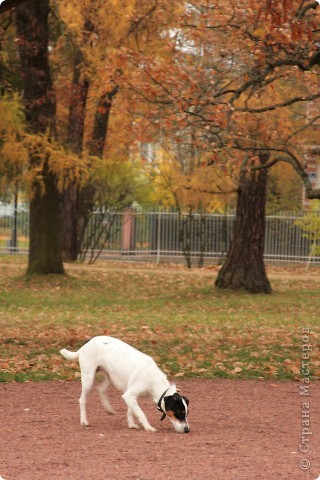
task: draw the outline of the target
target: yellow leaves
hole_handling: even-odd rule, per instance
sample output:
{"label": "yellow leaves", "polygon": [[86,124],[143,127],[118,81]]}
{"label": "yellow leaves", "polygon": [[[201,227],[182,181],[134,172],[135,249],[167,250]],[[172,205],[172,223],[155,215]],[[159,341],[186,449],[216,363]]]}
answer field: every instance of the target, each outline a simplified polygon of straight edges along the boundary
{"label": "yellow leaves", "polygon": [[89,169],[90,159],[84,155],[77,155],[61,147],[60,144],[49,142],[47,152],[49,160],[49,169],[56,175],[59,189],[61,191],[66,188],[72,183],[76,183],[81,186],[81,185],[85,184],[89,177]]}
{"label": "yellow leaves", "polygon": [[270,170],[268,174],[268,182],[267,205],[267,213],[273,214],[280,209],[287,210],[301,209],[302,193],[302,185],[299,178],[297,176],[291,166],[283,163],[279,163]]}
{"label": "yellow leaves", "polygon": [[0,152],[0,163],[1,185],[1,189],[4,190],[8,188],[12,182],[16,182],[20,180],[23,170],[28,162],[28,153],[22,142],[24,135],[24,115],[20,97],[16,94],[6,95],[0,97],[0,133],[1,137]]}
{"label": "yellow leaves", "polygon": [[192,155],[188,156],[187,154],[180,158],[176,153],[179,149],[175,152],[168,150],[163,151],[158,161],[158,172],[154,174],[153,180],[155,188],[154,198],[158,198],[161,202],[167,206],[177,206],[182,210],[186,209],[203,210],[221,209],[226,199],[224,193],[226,194],[235,187],[234,181],[231,174],[231,170],[225,168],[220,164],[217,156],[213,157],[217,160],[216,164],[212,159],[212,155],[203,155],[195,160]]}
{"label": "yellow leaves", "polygon": [[24,144],[17,139],[16,135],[7,135],[6,140],[1,150],[1,161],[0,170],[5,174],[8,167],[15,176],[15,177],[19,177],[19,173],[21,173],[21,169],[28,164],[29,157],[28,152]]}
{"label": "yellow leaves", "polygon": [[311,202],[311,210],[306,213],[300,220],[296,220],[295,224],[301,228],[304,233],[303,235],[308,238],[311,242],[309,255],[312,257],[313,256],[319,255],[320,251],[320,214],[319,216],[320,208],[320,200],[314,200]]}
{"label": "yellow leaves", "polygon": [[88,166],[89,160],[84,156],[78,156],[65,149],[47,135],[35,134],[26,134],[24,139],[23,144],[29,156],[29,166],[24,175],[25,181],[31,191],[35,181],[43,183],[43,177],[47,168],[56,176],[58,187],[61,191],[73,182],[85,182],[88,178]]}
{"label": "yellow leaves", "polygon": [[261,39],[264,38],[266,31],[264,26],[263,25],[259,25],[259,27],[254,30],[253,33],[253,34]]}
{"label": "yellow leaves", "polygon": [[78,156],[66,150],[47,133],[43,134],[29,134],[24,128],[22,110],[18,97],[8,98],[7,96],[0,98],[0,108],[3,114],[0,117],[0,129],[3,144],[0,149],[0,162],[1,184],[2,189],[6,188],[12,183],[16,184],[18,183],[23,184],[32,194],[32,190],[35,180],[42,186],[45,166],[48,166],[49,170],[56,175],[59,189],[61,190],[67,186],[71,182],[84,182],[88,177],[88,159],[84,156]]}
{"label": "yellow leaves", "polygon": [[8,134],[18,133],[23,130],[24,124],[24,116],[23,109],[20,96],[16,92],[11,95],[6,94],[0,97],[0,108],[1,112],[0,119],[0,128],[1,136],[4,137]]}
{"label": "yellow leaves", "polygon": [[153,43],[157,42],[161,46],[161,21],[167,20],[167,8],[171,6],[171,2],[166,0],[158,4],[143,0],[136,2],[132,0],[112,0],[107,3],[101,0],[79,2],[72,0],[68,3],[58,0],[59,13],[69,34],[71,33],[84,54],[87,61],[91,64],[89,68],[92,74],[98,68],[101,61],[110,61],[110,54],[113,49],[118,49],[124,44],[133,49],[141,51],[145,48],[152,48]]}
{"label": "yellow leaves", "polygon": [[58,1],[57,4],[59,9],[59,13],[61,18],[67,27],[69,31],[69,33],[74,34],[80,36],[82,29],[84,25],[84,20],[79,7],[79,2],[62,2]]}
{"label": "yellow leaves", "polygon": [[2,189],[7,188],[11,182],[15,182],[19,180],[25,167],[28,162],[28,153],[22,141],[25,135],[24,128],[24,115],[20,97],[17,94],[0,96],[0,108],[1,112],[0,119],[1,149],[0,147],[0,163],[1,183]]}

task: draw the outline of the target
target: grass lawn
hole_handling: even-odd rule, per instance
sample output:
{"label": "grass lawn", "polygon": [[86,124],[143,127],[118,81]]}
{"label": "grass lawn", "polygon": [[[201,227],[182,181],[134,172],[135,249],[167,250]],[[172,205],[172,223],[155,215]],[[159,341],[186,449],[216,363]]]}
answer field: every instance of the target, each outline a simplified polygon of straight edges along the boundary
{"label": "grass lawn", "polygon": [[216,290],[213,285],[214,271],[187,270],[180,266],[159,267],[152,265],[101,262],[96,266],[77,265],[66,266],[67,276],[40,276],[27,281],[23,276],[26,266],[26,257],[0,257],[0,381],[21,381],[51,379],[72,379],[79,376],[77,364],[64,360],[58,353],[59,349],[67,346],[75,350],[86,340],[95,335],[106,334],[116,336],[151,354],[158,364],[173,378],[201,376],[205,377],[299,379],[302,360],[303,328],[310,329],[309,341],[312,345],[310,364],[313,377],[317,378],[320,373],[320,269],[312,271],[312,275],[304,276],[302,268],[286,269],[285,276],[277,275],[271,279],[274,292],[270,295],[251,295],[244,292],[231,292]]}

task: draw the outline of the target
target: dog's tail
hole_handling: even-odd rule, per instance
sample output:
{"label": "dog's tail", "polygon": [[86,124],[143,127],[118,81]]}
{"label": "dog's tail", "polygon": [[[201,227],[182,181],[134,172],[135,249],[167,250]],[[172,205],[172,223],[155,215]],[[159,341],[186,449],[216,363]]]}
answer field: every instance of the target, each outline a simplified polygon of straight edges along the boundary
{"label": "dog's tail", "polygon": [[79,357],[79,351],[75,352],[72,352],[66,349],[62,349],[61,351],[60,349],[60,354],[64,357],[69,360],[77,360]]}

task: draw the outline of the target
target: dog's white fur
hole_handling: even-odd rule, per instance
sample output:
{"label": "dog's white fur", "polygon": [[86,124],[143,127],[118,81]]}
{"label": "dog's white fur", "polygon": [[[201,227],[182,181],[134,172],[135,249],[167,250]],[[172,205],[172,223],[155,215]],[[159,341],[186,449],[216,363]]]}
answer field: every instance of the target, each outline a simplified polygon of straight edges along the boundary
{"label": "dog's white fur", "polygon": [[[134,420],[135,416],[147,432],[153,432],[157,430],[152,427],[138,403],[138,398],[143,395],[150,395],[156,404],[165,391],[167,396],[172,395],[177,391],[175,384],[170,384],[166,376],[158,367],[152,358],[120,340],[112,337],[104,336],[93,337],[76,352],[71,352],[63,348],[60,352],[67,360],[78,360],[81,370],[82,392],[79,400],[80,408],[80,423],[85,426],[89,425],[86,413],[86,398],[94,382],[95,374],[98,369],[104,373],[105,378],[98,388],[104,408],[111,414],[115,413],[106,394],[106,391],[111,382],[121,393],[127,407],[128,428],[139,428]],[[184,423],[171,416],[168,416],[176,431],[182,433],[189,429],[187,418]],[[164,408],[163,400],[160,407]],[[184,401],[185,407],[187,413],[187,406]]]}

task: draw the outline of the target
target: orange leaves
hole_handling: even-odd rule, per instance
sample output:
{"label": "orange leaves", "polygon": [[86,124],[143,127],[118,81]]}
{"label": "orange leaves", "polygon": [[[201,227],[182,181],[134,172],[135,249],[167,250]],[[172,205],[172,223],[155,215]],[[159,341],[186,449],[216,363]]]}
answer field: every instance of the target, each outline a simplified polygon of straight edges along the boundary
{"label": "orange leaves", "polygon": [[[291,24],[291,36],[293,41],[296,41],[300,39],[303,35],[304,31],[304,27],[302,23],[302,22],[293,21]],[[311,40],[310,36],[310,32],[308,28],[307,35],[308,39]]]}

